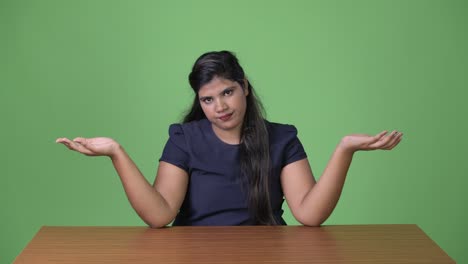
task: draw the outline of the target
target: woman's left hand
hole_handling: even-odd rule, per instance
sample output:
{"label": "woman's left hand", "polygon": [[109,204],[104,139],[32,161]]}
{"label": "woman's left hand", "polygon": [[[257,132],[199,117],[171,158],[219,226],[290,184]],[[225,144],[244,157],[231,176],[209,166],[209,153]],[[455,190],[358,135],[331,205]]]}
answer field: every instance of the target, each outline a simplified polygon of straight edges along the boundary
{"label": "woman's left hand", "polygon": [[393,131],[387,135],[387,131],[384,131],[374,136],[363,134],[356,134],[345,136],[340,143],[340,147],[343,147],[345,150],[353,152],[361,150],[369,151],[367,150],[376,150],[380,149],[383,150],[390,150],[397,146],[402,139],[402,133],[397,131]]}

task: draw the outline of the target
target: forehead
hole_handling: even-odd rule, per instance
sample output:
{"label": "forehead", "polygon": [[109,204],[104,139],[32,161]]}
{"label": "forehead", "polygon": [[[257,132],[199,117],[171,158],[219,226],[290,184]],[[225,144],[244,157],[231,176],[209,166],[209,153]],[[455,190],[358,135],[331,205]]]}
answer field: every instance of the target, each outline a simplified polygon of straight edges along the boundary
{"label": "forehead", "polygon": [[237,87],[239,83],[230,80],[219,77],[214,77],[212,80],[204,85],[199,89],[198,94],[201,96],[205,96],[213,94],[217,94],[223,91],[224,89],[232,87]]}

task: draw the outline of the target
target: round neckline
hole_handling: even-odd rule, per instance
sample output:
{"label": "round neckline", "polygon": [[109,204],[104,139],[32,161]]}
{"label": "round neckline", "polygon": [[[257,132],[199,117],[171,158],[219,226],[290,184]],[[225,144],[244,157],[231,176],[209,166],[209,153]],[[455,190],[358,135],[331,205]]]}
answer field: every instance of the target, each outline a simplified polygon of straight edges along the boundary
{"label": "round neckline", "polygon": [[207,119],[205,119],[205,124],[209,133],[215,140],[223,145],[231,147],[239,147],[240,145],[240,143],[236,144],[231,144],[224,141],[216,135],[215,131],[214,131],[212,123]]}

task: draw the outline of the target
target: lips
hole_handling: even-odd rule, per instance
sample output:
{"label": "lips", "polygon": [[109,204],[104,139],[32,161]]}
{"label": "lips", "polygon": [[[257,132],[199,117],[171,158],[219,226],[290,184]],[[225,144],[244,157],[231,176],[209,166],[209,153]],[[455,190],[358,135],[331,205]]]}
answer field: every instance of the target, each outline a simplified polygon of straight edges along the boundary
{"label": "lips", "polygon": [[227,121],[231,118],[232,114],[232,113],[224,115],[220,117],[218,118],[223,121]]}

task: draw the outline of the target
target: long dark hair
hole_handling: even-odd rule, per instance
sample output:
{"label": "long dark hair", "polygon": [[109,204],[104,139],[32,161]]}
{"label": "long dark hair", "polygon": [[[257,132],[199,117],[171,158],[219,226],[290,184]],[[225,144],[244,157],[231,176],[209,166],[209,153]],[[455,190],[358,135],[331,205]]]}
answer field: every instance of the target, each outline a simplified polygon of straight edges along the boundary
{"label": "long dark hair", "polygon": [[219,77],[239,83],[244,90],[247,86],[249,93],[246,98],[247,102],[246,112],[244,117],[240,142],[240,148],[241,184],[247,186],[248,205],[249,211],[254,219],[256,224],[265,225],[273,225],[277,224],[272,212],[269,191],[270,160],[268,132],[264,118],[264,110],[262,104],[257,98],[253,88],[246,78],[245,74],[236,57],[232,52],[226,51],[220,51],[218,52],[209,52],[200,56],[196,61],[189,76],[189,82],[195,93],[193,104],[183,120],[184,123],[206,118],[199,101],[198,94],[199,89],[205,84],[209,82],[215,77]]}

